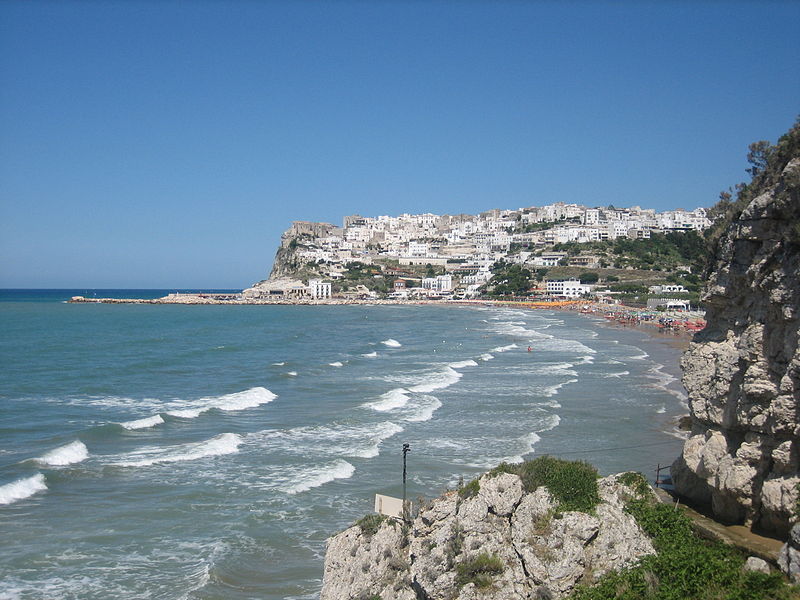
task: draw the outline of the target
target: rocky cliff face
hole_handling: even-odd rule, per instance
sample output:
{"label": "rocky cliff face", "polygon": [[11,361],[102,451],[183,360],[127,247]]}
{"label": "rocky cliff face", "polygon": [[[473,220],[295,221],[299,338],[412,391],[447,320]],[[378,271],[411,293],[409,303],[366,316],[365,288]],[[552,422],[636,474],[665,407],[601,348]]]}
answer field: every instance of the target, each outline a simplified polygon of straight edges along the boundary
{"label": "rocky cliff face", "polygon": [[716,263],[704,298],[707,308],[707,328],[697,334],[682,360],[683,381],[689,396],[693,435],[686,442],[681,455],[672,466],[672,477],[678,493],[711,507],[715,515],[723,521],[742,523],[785,536],[795,518],[799,477],[800,395],[800,352],[797,345],[800,322],[800,160],[796,154],[777,171],[771,182],[755,196],[722,237]]}
{"label": "rocky cliff face", "polygon": [[623,510],[623,503],[637,494],[634,490],[622,484],[615,475],[598,481],[601,501],[594,515],[577,512],[556,513],[556,503],[545,487],[525,494],[519,475],[505,473],[495,476],[483,475],[477,495],[462,500],[456,492],[445,494],[422,511],[407,529],[393,521],[384,521],[376,532],[370,534],[357,525],[329,539],[326,553],[321,600],[365,599],[402,600],[534,599],[553,599],[563,597],[579,583],[589,583],[610,570],[629,566],[642,556],[654,553],[650,540],[641,530],[632,516]]}
{"label": "rocky cliff face", "polygon": [[302,267],[307,264],[298,254],[299,250],[305,249],[310,245],[315,246],[316,238],[325,237],[336,229],[332,224],[315,222],[296,221],[281,235],[281,243],[276,253],[269,279],[295,276]]}

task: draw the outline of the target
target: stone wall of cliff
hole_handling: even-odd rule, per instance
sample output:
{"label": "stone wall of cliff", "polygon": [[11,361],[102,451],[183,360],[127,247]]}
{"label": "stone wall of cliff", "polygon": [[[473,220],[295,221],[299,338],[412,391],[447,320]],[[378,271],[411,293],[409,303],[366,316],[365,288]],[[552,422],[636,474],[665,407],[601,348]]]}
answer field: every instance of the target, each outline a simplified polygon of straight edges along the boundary
{"label": "stone wall of cliff", "polygon": [[785,536],[796,518],[800,456],[800,352],[797,341],[800,324],[800,157],[797,152],[800,131],[797,125],[780,149],[779,164],[771,163],[772,176],[761,175],[748,189],[747,205],[721,236],[705,296],[707,328],[697,334],[682,359],[683,381],[689,396],[693,432],[671,469],[677,493],[710,507],[717,518]]}
{"label": "stone wall of cliff", "polygon": [[407,530],[395,521],[384,520],[375,531],[367,531],[356,525],[329,539],[325,559],[321,600],[364,599],[400,600],[551,599],[564,597],[578,584],[592,582],[607,572],[632,565],[642,556],[654,553],[652,544],[631,515],[624,510],[624,504],[640,492],[621,483],[617,475],[598,480],[599,503],[593,514],[572,511],[558,512],[558,503],[544,487],[526,493],[518,475],[505,473],[480,477],[478,494],[464,499],[456,492],[447,493],[422,510]]}

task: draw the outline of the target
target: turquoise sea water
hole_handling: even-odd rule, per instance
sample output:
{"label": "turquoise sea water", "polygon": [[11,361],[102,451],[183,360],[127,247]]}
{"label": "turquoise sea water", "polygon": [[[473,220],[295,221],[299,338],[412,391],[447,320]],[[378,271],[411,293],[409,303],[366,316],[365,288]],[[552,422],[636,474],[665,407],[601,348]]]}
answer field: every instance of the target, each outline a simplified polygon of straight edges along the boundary
{"label": "turquoise sea water", "polygon": [[[500,308],[349,306],[332,307],[250,306],[72,305],[62,301],[87,290],[0,291],[0,539],[0,598],[315,598],[320,586],[325,539],[371,510],[374,493],[401,496],[402,443],[409,442],[409,497],[429,497],[500,462],[546,453],[593,462],[602,473],[633,469],[651,474],[657,463],[670,462],[681,450],[670,421],[686,411],[677,375],[678,350],[637,330],[610,328],[598,320],[571,313]],[[174,290],[126,291],[97,290],[97,296],[159,296]]]}

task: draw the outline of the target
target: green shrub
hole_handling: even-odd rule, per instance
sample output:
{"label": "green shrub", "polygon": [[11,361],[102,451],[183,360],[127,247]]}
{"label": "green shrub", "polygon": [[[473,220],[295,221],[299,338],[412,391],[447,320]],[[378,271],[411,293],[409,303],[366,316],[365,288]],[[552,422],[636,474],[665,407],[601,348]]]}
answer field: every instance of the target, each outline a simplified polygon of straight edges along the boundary
{"label": "green shrub", "polygon": [[384,521],[388,520],[388,517],[378,514],[368,514],[355,523],[361,528],[362,533],[368,536],[371,536],[375,534],[381,526]]}
{"label": "green shrub", "polygon": [[477,478],[471,481],[459,489],[458,492],[459,497],[463,499],[467,499],[477,495],[480,489],[480,484]]}
{"label": "green shrub", "polygon": [[475,557],[458,564],[456,567],[457,573],[456,584],[460,587],[472,582],[478,588],[485,588],[491,585],[493,576],[501,574],[504,570],[504,565],[501,559],[495,555],[490,555],[487,553],[481,553]]}
{"label": "green shrub", "polygon": [[519,467],[519,472],[525,491],[532,492],[543,485],[558,502],[557,510],[563,512],[568,511],[593,512],[600,501],[597,483],[597,470],[591,465],[581,461],[566,461],[548,456],[543,456],[536,459],[522,463]]}
{"label": "green shrub", "polygon": [[742,571],[745,557],[733,547],[717,542],[710,542],[700,539],[692,532],[690,519],[670,505],[651,502],[641,499],[629,502],[627,509],[651,538],[657,554],[645,557],[633,568],[606,574],[593,587],[579,586],[570,597],[577,600],[602,600],[613,598],[624,600],[637,600],[641,598],[664,600],[694,599],[699,600],[787,600],[796,596],[796,592],[786,585],[779,573],[767,574]]}
{"label": "green shrub", "polygon": [[650,494],[651,488],[648,481],[641,473],[631,471],[622,474],[618,477],[618,481],[624,485],[634,489],[640,499],[647,498]]}
{"label": "green shrub", "polygon": [[520,464],[512,464],[505,462],[503,462],[489,471],[487,474],[488,477],[493,477],[497,476],[501,474],[511,474],[520,475]]}

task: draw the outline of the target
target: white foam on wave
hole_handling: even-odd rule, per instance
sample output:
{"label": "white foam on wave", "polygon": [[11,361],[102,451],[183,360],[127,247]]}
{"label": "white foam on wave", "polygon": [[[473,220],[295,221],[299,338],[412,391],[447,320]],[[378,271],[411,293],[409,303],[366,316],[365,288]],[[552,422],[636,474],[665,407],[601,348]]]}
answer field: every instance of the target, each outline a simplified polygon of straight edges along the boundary
{"label": "white foam on wave", "polygon": [[40,472],[35,475],[0,486],[0,505],[6,505],[29,497],[39,492],[47,490],[47,486],[45,482],[45,477]]}
{"label": "white foam on wave", "polygon": [[547,345],[552,345],[554,350],[561,351],[572,352],[583,355],[593,355],[598,354],[596,350],[588,346],[577,340],[561,339],[554,339]]}
{"label": "white foam on wave", "polygon": [[135,430],[153,427],[160,424],[164,423],[164,419],[159,414],[150,417],[119,423],[119,425],[128,430]]}
{"label": "white foam on wave", "polygon": [[512,344],[504,346],[497,347],[492,349],[491,352],[503,353],[513,349],[518,348],[518,344]]}
{"label": "white foam on wave", "polygon": [[295,371],[290,371],[286,373],[286,375],[291,377],[295,377],[299,374]]}
{"label": "white foam on wave", "polygon": [[578,381],[578,379],[569,379],[567,381],[547,387],[543,392],[544,397],[550,397],[554,396],[558,394],[560,389],[565,386],[569,384],[574,383]]}
{"label": "white foam on wave", "polygon": [[477,362],[471,359],[449,363],[449,367],[455,369],[467,367],[472,366],[478,366]]}
{"label": "white foam on wave", "polygon": [[655,386],[678,398],[682,404],[686,404],[688,400],[687,394],[680,390],[672,389],[669,385],[677,381],[676,377],[663,371],[664,365],[657,365],[648,370],[647,377],[656,380]]}
{"label": "white foam on wave", "polygon": [[561,362],[559,363],[546,364],[536,368],[536,372],[542,374],[552,374],[577,376],[577,372],[571,369],[576,365],[569,362]]}
{"label": "white foam on wave", "polygon": [[223,433],[204,441],[182,444],[171,447],[147,447],[136,450],[124,455],[120,459],[112,461],[112,465],[127,467],[137,467],[196,460],[203,458],[238,453],[238,447],[242,442],[242,436],[232,433]]}
{"label": "white foam on wave", "polygon": [[[647,352],[641,351],[642,353],[638,355],[636,355],[629,357],[630,359],[635,360],[644,360],[648,358],[649,358],[649,354]],[[641,349],[635,348],[639,351]]]}
{"label": "white foam on wave", "polygon": [[168,415],[180,418],[188,419],[192,419],[197,417],[208,409],[202,408],[204,409],[198,408],[196,409],[186,409],[172,410],[167,412]]}
{"label": "white foam on wave", "polygon": [[336,367],[343,367],[343,363],[339,361],[337,361],[329,363],[329,366]]}
{"label": "white foam on wave", "polygon": [[299,455],[305,458],[311,455],[347,456],[362,458],[373,458],[379,455],[381,442],[403,431],[403,427],[390,421],[358,426],[347,425],[311,426],[299,427],[287,430],[270,430],[249,434],[246,439],[248,443],[256,444],[259,448]]}
{"label": "white foam on wave", "polygon": [[38,463],[49,466],[64,466],[81,462],[86,459],[89,455],[87,448],[80,440],[75,441],[50,451],[41,456],[34,459]]}
{"label": "white foam on wave", "polygon": [[443,405],[437,397],[429,395],[421,395],[413,400],[409,405],[408,415],[404,417],[404,420],[410,422],[423,422],[431,419],[435,411]]}
{"label": "white foam on wave", "polygon": [[427,393],[446,388],[457,382],[463,375],[449,366],[446,366],[444,370],[427,376],[423,382],[408,388],[412,392],[416,392]]}
{"label": "white foam on wave", "polygon": [[382,412],[396,409],[406,405],[409,399],[408,392],[405,388],[395,388],[381,395],[378,401],[367,403],[366,406],[374,410]]}
{"label": "white foam on wave", "polygon": [[291,478],[292,484],[278,488],[286,493],[292,495],[310,490],[337,479],[349,479],[355,472],[355,467],[345,460],[339,459],[332,463],[319,467],[310,467],[298,472],[292,474]]}
{"label": "white foam on wave", "polygon": [[658,408],[655,412],[658,414],[662,414],[666,412],[666,408],[663,404],[662,406]]}
{"label": "white foam on wave", "polygon": [[270,402],[275,399],[277,395],[263,387],[255,387],[240,392],[224,395],[212,400],[210,407],[225,411],[236,411],[255,407]]}
{"label": "white foam on wave", "polygon": [[623,372],[613,373],[609,373],[603,376],[605,378],[621,378],[624,376],[630,375],[630,371],[621,371]]}
{"label": "white foam on wave", "polygon": [[166,412],[167,415],[188,419],[195,418],[201,414],[212,409],[217,409],[223,411],[237,411],[256,407],[274,400],[278,396],[264,387],[255,387],[238,392],[215,397],[202,398],[197,400],[174,403],[175,408]]}
{"label": "white foam on wave", "polygon": [[536,432],[532,432],[518,439],[523,447],[523,451],[516,455],[505,458],[499,462],[505,462],[513,464],[524,462],[524,455],[527,454],[533,453],[535,444],[541,440],[540,436]]}
{"label": "white foam on wave", "polygon": [[546,418],[545,422],[542,427],[537,430],[540,433],[545,431],[549,431],[557,427],[560,423],[560,416],[556,414],[551,414]]}
{"label": "white foam on wave", "polygon": [[491,354],[489,353],[485,353],[481,355],[480,358],[483,361],[488,361],[494,359],[494,356]]}
{"label": "white foam on wave", "polygon": [[396,340],[391,338],[388,339],[381,342],[381,343],[388,347],[394,347],[392,348],[400,347],[403,345],[402,344]]}
{"label": "white foam on wave", "polygon": [[522,338],[529,340],[533,339],[540,340],[552,339],[554,336],[549,334],[545,334],[535,330],[524,328],[525,322],[509,321],[502,321],[495,324],[491,329],[496,333],[507,336]]}
{"label": "white foam on wave", "polygon": [[361,354],[362,357],[369,358],[373,358],[378,356],[376,355],[378,355],[376,351],[372,351],[374,352]]}
{"label": "white foam on wave", "polygon": [[283,362],[274,362],[270,364],[273,366],[283,366],[287,363]]}

